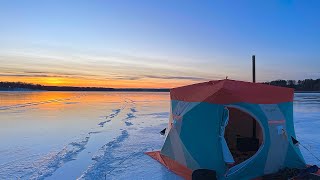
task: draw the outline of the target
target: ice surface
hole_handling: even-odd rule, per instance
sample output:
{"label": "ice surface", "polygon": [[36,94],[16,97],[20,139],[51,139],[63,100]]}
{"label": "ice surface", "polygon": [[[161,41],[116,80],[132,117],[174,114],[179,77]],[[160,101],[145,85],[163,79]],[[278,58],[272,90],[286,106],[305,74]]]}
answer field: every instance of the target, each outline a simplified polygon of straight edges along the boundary
{"label": "ice surface", "polygon": [[[17,99],[15,92],[5,92],[0,94],[1,102],[0,126],[1,130],[0,159],[0,179],[75,179],[79,178],[90,179],[137,179],[154,177],[152,179],[181,179],[144,154],[146,150],[160,149],[164,139],[158,132],[165,126],[168,116],[164,116],[160,119],[155,120],[153,113],[166,113],[168,109],[168,93],[69,93],[63,92],[59,93],[45,92],[22,92]],[[142,168],[137,170],[138,166]],[[130,173],[135,175],[131,177]]]}
{"label": "ice surface", "polygon": [[[0,92],[0,179],[108,179],[181,179],[143,152],[160,149],[165,138],[158,133],[167,126],[170,105],[168,93],[130,93],[108,92],[9,92]],[[294,110],[295,126],[298,140],[317,156],[320,151],[320,140],[317,132],[320,127],[320,94],[295,94]],[[320,165],[318,161],[306,150],[301,148],[304,156],[308,163]]]}
{"label": "ice surface", "polygon": [[320,138],[319,134],[320,122],[320,93],[295,93],[294,110],[294,117],[295,127],[297,139],[301,144],[300,148],[305,159],[309,164],[315,164],[320,166],[320,162],[311,154],[313,154],[318,158],[320,158]]}

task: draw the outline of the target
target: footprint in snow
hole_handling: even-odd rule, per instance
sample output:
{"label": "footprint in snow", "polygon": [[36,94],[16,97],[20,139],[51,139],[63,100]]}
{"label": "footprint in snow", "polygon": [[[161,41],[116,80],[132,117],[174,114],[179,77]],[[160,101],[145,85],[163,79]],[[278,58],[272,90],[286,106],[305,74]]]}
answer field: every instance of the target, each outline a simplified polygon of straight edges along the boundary
{"label": "footprint in snow", "polygon": [[127,121],[125,122],[126,126],[130,126],[134,124],[132,123]]}

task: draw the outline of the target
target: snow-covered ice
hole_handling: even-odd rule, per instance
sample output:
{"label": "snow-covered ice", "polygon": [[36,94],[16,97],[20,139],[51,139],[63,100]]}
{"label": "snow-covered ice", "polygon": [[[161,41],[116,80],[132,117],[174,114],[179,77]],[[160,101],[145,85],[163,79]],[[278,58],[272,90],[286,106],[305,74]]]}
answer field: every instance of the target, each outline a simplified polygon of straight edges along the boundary
{"label": "snow-covered ice", "polygon": [[[138,179],[181,179],[143,152],[160,149],[165,138],[158,133],[166,127],[169,115],[169,93],[97,92],[0,92],[0,179]],[[320,94],[296,94],[294,106],[295,127],[298,139],[306,147],[317,156],[320,151],[320,139],[317,139],[317,132],[320,127]],[[309,164],[320,164],[307,150],[300,148]]]}

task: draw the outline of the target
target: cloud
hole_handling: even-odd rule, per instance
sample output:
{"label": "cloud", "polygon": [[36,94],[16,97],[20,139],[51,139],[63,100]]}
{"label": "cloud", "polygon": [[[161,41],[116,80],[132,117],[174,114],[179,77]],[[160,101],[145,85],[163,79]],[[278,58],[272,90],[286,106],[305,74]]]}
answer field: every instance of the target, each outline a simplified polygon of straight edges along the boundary
{"label": "cloud", "polygon": [[46,78],[50,77],[63,78],[74,78],[93,79],[97,79],[104,80],[102,79],[113,80],[128,80],[133,81],[145,79],[174,80],[181,80],[200,81],[207,81],[212,80],[212,79],[200,77],[188,76],[178,76],[158,75],[125,75],[127,74],[121,75],[114,75],[116,74],[110,75],[96,75],[76,73],[69,73],[55,72],[35,71],[21,71],[23,72],[9,73],[2,73],[1,72],[0,77],[37,77]]}
{"label": "cloud", "polygon": [[[48,77],[65,78],[74,78],[93,79],[99,79],[99,75],[80,73],[71,73],[57,72],[41,71],[37,71],[19,70],[15,70],[17,71],[11,70],[13,71],[8,71],[0,72],[0,77],[39,77],[44,78]],[[101,77],[100,78],[101,80]]]}
{"label": "cloud", "polygon": [[206,78],[199,77],[185,76],[160,76],[150,75],[146,75],[148,76],[144,76],[148,78],[159,79],[164,79],[169,80],[173,79],[180,80],[186,80],[201,81],[207,81],[210,79]]}
{"label": "cloud", "polygon": [[[162,75],[164,76],[158,75],[143,75],[139,76],[139,75],[134,76],[126,75],[116,75],[106,79],[123,80],[138,80],[148,78],[155,79],[172,80],[183,80],[200,81],[208,81],[213,79],[200,77],[186,76],[168,76]],[[222,79],[219,77],[217,77],[217,79]]]}
{"label": "cloud", "polygon": [[46,76],[44,75],[55,76],[96,76],[94,75],[85,74],[79,73],[73,73],[57,72],[52,72],[36,71],[23,71],[23,73],[27,75],[30,74],[30,76],[38,75],[42,75]]}
{"label": "cloud", "polygon": [[48,72],[38,71],[24,71],[24,73],[37,74],[44,74]]}
{"label": "cloud", "polygon": [[144,77],[136,76],[123,76],[117,75],[115,76],[110,77],[112,78],[107,78],[107,79],[122,80],[138,80],[143,78]]}
{"label": "cloud", "polygon": [[53,75],[39,74],[0,74],[0,77],[71,77],[69,76],[57,75]]}
{"label": "cloud", "polygon": [[[156,79],[173,80],[184,80],[201,81],[207,81],[211,79],[199,77],[185,76],[165,76],[147,75],[135,76],[131,76],[127,75],[129,76],[114,76],[110,79],[121,80],[138,80],[146,78]],[[111,78],[106,78],[109,79]]]}

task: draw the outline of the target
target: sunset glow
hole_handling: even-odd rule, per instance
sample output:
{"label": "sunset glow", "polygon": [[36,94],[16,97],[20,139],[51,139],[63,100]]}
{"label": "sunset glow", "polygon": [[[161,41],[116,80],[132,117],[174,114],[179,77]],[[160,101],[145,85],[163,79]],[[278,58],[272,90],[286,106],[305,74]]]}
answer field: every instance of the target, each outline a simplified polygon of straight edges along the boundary
{"label": "sunset glow", "polygon": [[0,77],[0,81],[21,82],[26,82],[30,83],[37,84],[52,86],[65,86],[88,87],[101,87],[124,88],[161,88],[166,87],[170,88],[178,86],[182,86],[188,84],[194,83],[193,81],[189,81],[187,80],[183,81],[165,80],[160,80],[155,81],[152,79],[147,79],[132,81],[134,80],[99,80],[97,79],[93,80],[78,78],[53,78],[49,77],[45,78],[31,77],[7,77],[3,76],[5,77]]}
{"label": "sunset glow", "polygon": [[56,1],[44,2],[35,0],[34,3],[20,3],[12,1],[0,2],[0,81],[19,81],[44,85],[63,86],[84,86],[126,88],[168,88],[211,80],[224,79],[227,75],[229,79],[251,81],[251,55],[255,54],[257,61],[257,81],[262,82],[278,79],[295,79],[316,78],[320,76],[319,68],[320,64],[318,47],[320,27],[317,22],[320,16],[318,12],[319,2],[287,1],[258,2],[252,1],[241,2],[227,1],[185,2],[178,3],[172,2],[129,1],[125,2],[109,1]]}

